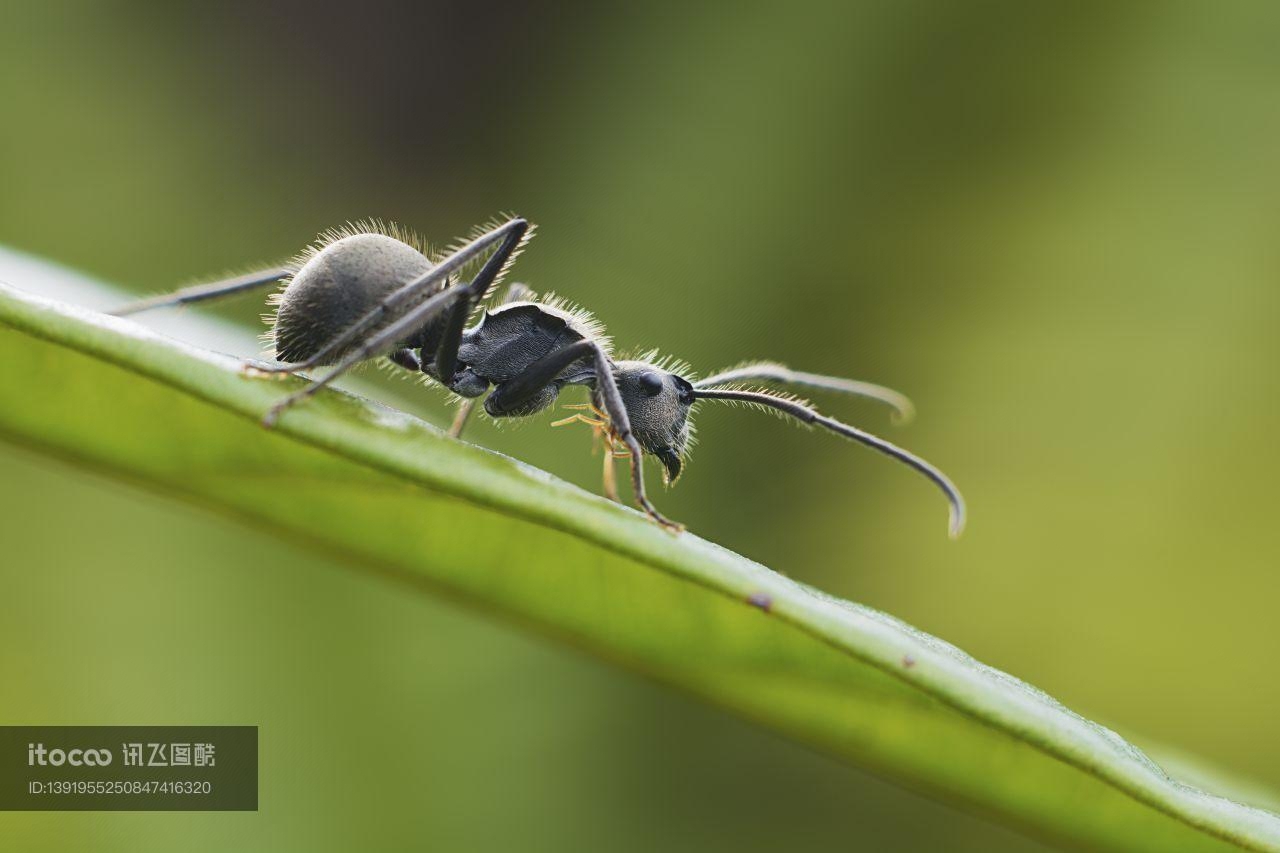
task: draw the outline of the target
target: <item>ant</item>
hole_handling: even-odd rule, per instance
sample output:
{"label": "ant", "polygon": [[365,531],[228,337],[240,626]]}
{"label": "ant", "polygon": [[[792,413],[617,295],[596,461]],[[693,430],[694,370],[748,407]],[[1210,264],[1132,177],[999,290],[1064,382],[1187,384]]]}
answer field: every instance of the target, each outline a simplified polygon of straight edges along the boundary
{"label": "ant", "polygon": [[[512,285],[501,304],[487,308],[472,326],[467,325],[533,233],[531,224],[518,216],[479,232],[441,257],[431,258],[420,241],[401,229],[371,221],[327,233],[292,263],[131,303],[113,312],[123,316],[158,307],[198,302],[288,281],[269,301],[276,307],[269,334],[279,366],[252,369],[269,374],[291,374],[325,365],[333,368],[272,407],[261,422],[271,428],[287,409],[317,392],[361,362],[385,356],[398,367],[426,375],[464,400],[449,434],[460,435],[476,398],[483,396],[485,413],[495,418],[530,416],[551,406],[566,385],[587,386],[592,403],[557,424],[587,422],[605,442],[605,493],[616,500],[612,459],[628,458],[635,501],[657,523],[674,531],[682,528],[655,509],[644,489],[642,454],[657,456],[669,485],[679,478],[691,436],[690,413],[696,402],[718,400],[766,409],[835,432],[906,463],[938,486],[950,501],[950,536],[958,536],[965,522],[965,506],[959,491],[942,472],[924,460],[880,438],[819,413],[805,401],[744,383],[797,385],[873,398],[894,407],[900,421],[911,417],[911,403],[902,395],[883,386],[795,371],[771,362],[748,363],[695,381],[685,368],[659,360],[651,353],[634,360],[614,359],[602,327],[590,314],[552,297],[539,301],[523,284]],[[483,263],[469,282],[460,272],[483,259]]]}

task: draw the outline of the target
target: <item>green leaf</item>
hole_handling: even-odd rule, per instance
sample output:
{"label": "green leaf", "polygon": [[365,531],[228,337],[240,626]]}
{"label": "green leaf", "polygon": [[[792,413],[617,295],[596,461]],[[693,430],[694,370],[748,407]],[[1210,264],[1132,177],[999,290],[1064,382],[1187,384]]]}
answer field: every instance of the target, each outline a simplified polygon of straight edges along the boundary
{"label": "green leaf", "polygon": [[[436,594],[464,600],[674,686],[888,778],[1054,840],[1113,850],[1280,850],[1280,817],[1176,782],[1134,746],[1022,682],[880,612],[824,595],[689,533],[671,536],[641,516],[504,456],[452,439],[424,422],[342,391],[329,391],[287,413],[273,432],[259,427],[260,416],[299,380],[276,381],[242,375],[239,360],[161,336],[133,322],[0,285],[0,437],[199,503]],[[81,303],[110,304],[121,296],[98,286],[78,287],[75,274],[13,255],[0,255],[10,281],[76,293]],[[1241,799],[1273,806],[1276,797],[1198,770],[1196,776]]]}

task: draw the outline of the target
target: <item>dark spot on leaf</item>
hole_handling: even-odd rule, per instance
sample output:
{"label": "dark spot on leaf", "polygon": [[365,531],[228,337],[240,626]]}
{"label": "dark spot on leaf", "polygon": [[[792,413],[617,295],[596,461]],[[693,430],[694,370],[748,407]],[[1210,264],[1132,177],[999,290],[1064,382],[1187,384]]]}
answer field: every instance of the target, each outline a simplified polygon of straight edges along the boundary
{"label": "dark spot on leaf", "polygon": [[756,592],[747,597],[747,603],[762,610],[767,613],[771,612],[773,601],[771,597],[764,593]]}
{"label": "dark spot on leaf", "polygon": [[904,668],[910,668],[914,666],[916,662],[914,658],[909,655],[904,655],[901,662]]}

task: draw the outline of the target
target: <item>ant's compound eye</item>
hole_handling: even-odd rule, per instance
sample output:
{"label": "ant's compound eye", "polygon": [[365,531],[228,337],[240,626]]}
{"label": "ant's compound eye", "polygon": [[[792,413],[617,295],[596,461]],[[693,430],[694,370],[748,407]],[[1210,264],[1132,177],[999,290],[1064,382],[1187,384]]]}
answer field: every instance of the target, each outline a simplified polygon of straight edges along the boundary
{"label": "ant's compound eye", "polygon": [[664,386],[663,378],[657,373],[652,371],[645,371],[639,375],[638,380],[640,386],[644,393],[649,396],[655,396],[661,392]]}

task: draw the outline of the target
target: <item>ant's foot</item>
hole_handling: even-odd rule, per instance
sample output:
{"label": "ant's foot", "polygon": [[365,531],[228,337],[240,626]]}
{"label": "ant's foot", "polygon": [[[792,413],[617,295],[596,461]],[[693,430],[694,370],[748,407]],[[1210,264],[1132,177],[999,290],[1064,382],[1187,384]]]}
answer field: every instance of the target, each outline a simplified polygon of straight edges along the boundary
{"label": "ant's foot", "polygon": [[643,508],[649,517],[666,531],[673,534],[678,534],[686,530],[684,525],[667,518],[660,513],[651,505],[646,505]]}
{"label": "ant's foot", "polygon": [[277,405],[270,409],[263,417],[260,422],[261,426],[267,429],[272,429],[277,423],[281,414],[287,406],[281,405]]}
{"label": "ant's foot", "polygon": [[272,365],[265,362],[254,360],[246,360],[241,363],[240,373],[245,376],[264,378],[274,378],[279,379],[289,375],[293,372],[293,368]]}

